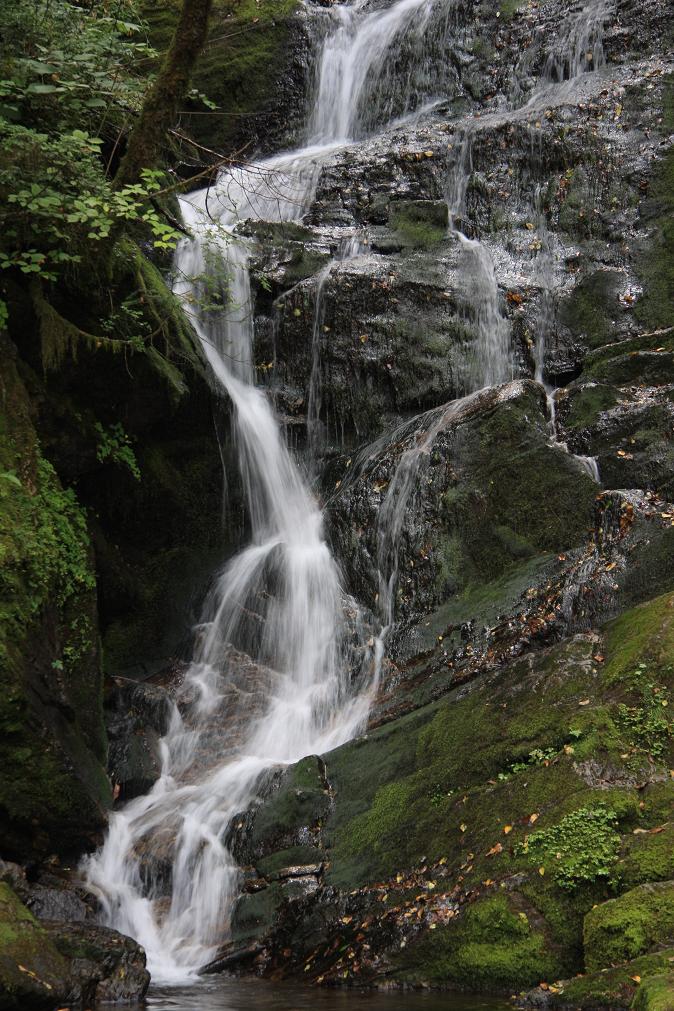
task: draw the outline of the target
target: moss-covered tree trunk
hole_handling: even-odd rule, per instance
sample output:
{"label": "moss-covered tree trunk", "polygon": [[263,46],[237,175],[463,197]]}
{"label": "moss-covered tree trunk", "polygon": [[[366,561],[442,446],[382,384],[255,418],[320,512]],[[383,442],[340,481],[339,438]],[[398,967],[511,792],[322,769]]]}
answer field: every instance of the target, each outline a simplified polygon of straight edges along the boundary
{"label": "moss-covered tree trunk", "polygon": [[155,165],[160,157],[167,133],[177,117],[179,105],[185,97],[195,63],[206,41],[212,0],[183,0],[180,16],[172,40],[157,77],[147,95],[138,119],[130,136],[125,154],[115,178],[115,185],[119,187],[137,181],[142,169]]}

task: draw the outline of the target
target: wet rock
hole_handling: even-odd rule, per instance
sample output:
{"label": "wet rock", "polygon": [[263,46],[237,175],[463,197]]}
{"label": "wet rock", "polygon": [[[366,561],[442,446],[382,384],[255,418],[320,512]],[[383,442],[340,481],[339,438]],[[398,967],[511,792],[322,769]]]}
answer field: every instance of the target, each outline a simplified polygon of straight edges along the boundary
{"label": "wet rock", "polygon": [[119,800],[127,800],[149,791],[160,775],[161,763],[159,740],[167,732],[172,710],[172,701],[164,689],[153,684],[117,679],[106,698],[106,723],[109,740],[108,769],[112,780],[119,788]]}
{"label": "wet rock", "polygon": [[145,952],[137,942],[109,928],[91,924],[51,922],[45,925],[54,946],[64,958],[70,961],[71,986],[76,997],[74,1002],[83,1007],[100,1003],[129,1003],[141,1001],[149,987],[150,975],[146,968]]}
{"label": "wet rock", "polygon": [[424,415],[401,427],[392,437],[360,452],[328,506],[333,544],[347,566],[351,584],[358,587],[361,598],[370,604],[378,591],[377,570],[383,565],[387,577],[397,563],[398,572],[397,613],[407,621],[466,590],[470,585],[487,583],[503,574],[513,564],[545,552],[557,552],[583,542],[591,522],[596,486],[573,458],[550,443],[540,386],[519,382],[482,393]]}
{"label": "wet rock", "polygon": [[0,948],[0,1006],[9,1011],[28,1009],[43,1009],[49,1011],[59,1002],[65,1000],[70,993],[69,962],[57,949],[50,935],[20,902],[6,883],[0,883],[0,928],[2,932],[2,944]]}

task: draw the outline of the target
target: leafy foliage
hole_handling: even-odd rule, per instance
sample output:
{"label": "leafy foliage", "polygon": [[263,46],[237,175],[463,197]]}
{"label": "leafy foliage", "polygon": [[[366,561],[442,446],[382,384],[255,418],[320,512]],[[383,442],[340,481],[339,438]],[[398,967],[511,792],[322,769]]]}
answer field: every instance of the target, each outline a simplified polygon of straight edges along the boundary
{"label": "leafy foliage", "polygon": [[95,425],[98,440],[97,449],[97,457],[100,462],[108,460],[126,468],[136,480],[140,480],[141,474],[131,442],[130,438],[120,423],[114,423],[105,430],[99,421]]}
{"label": "leafy foliage", "polygon": [[640,696],[638,704],[632,705],[621,703],[618,707],[618,724],[629,744],[635,751],[647,754],[657,759],[662,759],[667,752],[673,736],[673,724],[669,712],[669,698],[667,690],[663,685],[655,683],[649,675],[647,665],[642,662],[628,679]]}
{"label": "leafy foliage", "polygon": [[547,829],[540,830],[529,835],[522,847],[532,860],[543,863],[543,868],[550,868],[558,884],[566,890],[573,890],[583,884],[595,883],[598,879],[612,880],[620,844],[620,836],[617,830],[617,814],[602,804],[593,808],[585,807],[568,814],[557,824]]}
{"label": "leafy foliage", "polygon": [[5,46],[0,62],[0,219],[0,270],[36,276],[50,283],[88,258],[92,245],[106,242],[118,226],[138,225],[148,231],[156,248],[172,248],[179,234],[163,219],[155,201],[164,184],[163,173],[147,170],[139,181],[115,190],[110,170],[129,120],[142,102],[147,82],[137,73],[143,59],[153,55],[134,16],[133,0],[109,4],[56,2],[52,0],[0,0]]}

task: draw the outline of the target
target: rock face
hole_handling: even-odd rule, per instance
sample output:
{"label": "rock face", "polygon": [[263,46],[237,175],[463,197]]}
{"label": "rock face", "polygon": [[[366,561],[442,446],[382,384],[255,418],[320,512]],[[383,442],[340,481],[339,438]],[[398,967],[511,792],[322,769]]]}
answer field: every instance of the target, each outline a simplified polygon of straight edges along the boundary
{"label": "rock face", "polygon": [[[674,306],[668,257],[672,227],[672,27],[663,2],[620,2],[605,9],[604,65],[559,88],[542,89],[541,78],[569,4],[452,5],[442,102],[425,115],[334,152],[323,165],[313,202],[301,224],[244,223],[240,230],[254,241],[253,280],[256,285],[256,362],[294,446],[309,449],[330,541],[350,591],[379,618],[395,617],[366,736],[270,777],[257,807],[241,816],[230,841],[244,872],[230,940],[211,966],[328,983],[478,987],[510,993],[549,980],[526,998],[532,1006],[666,1007],[671,985],[670,848],[674,803],[671,707],[674,552],[672,370]],[[506,367],[496,380],[478,371],[490,338],[505,334]],[[657,930],[643,926],[646,898],[657,906]]]}
{"label": "rock face", "polygon": [[145,953],[135,942],[107,928],[91,924],[45,920],[38,922],[14,894],[6,883],[0,883],[0,927],[2,942],[0,953],[0,1007],[9,1011],[50,1010],[64,1003],[74,1009],[84,1009],[100,1002],[134,1002],[142,1000],[149,983],[149,973],[145,970]]}
{"label": "rock face", "polygon": [[0,499],[3,521],[0,534],[2,557],[0,640],[0,825],[3,857],[25,859],[53,851],[54,845],[65,851],[80,849],[103,827],[111,793],[105,772],[106,745],[102,714],[94,567],[85,515],[72,492],[64,490],[53,468],[42,453],[34,426],[34,412],[13,346],[3,338],[2,379],[4,394],[2,425]]}
{"label": "rock face", "polygon": [[[594,631],[581,633],[547,649],[535,651],[376,728],[363,737],[319,759],[309,759],[275,779],[272,796],[246,818],[235,851],[246,866],[245,891],[234,913],[232,951],[245,949],[259,971],[334,982],[405,983],[510,989],[567,976],[586,966],[588,970],[644,956],[671,937],[670,839],[672,738],[666,703],[672,702],[671,660],[674,599],[670,593]],[[645,963],[648,972],[659,972],[666,963],[660,953]]]}
{"label": "rock face", "polygon": [[[671,1008],[674,643],[674,287],[674,76],[671,11],[665,0],[606,4],[602,66],[556,89],[540,90],[569,3],[459,3],[447,15],[451,31],[432,40],[443,65],[442,99],[424,114],[325,156],[311,205],[301,223],[242,223],[250,240],[256,323],[255,362],[294,446],[309,453],[329,537],[347,586],[375,622],[394,618],[367,734],[339,749],[270,773],[257,805],[237,818],[227,841],[242,868],[242,890],[233,912],[230,939],[206,971],[234,969],[319,983],[482,988],[510,993],[545,982],[526,997],[530,1006]],[[110,801],[100,670],[119,677],[105,698],[110,774],[125,800],[149,789],[159,773],[158,741],[169,719],[171,695],[143,679],[187,649],[205,573],[241,539],[241,509],[232,483],[226,535],[220,533],[221,464],[212,418],[229,466],[229,432],[187,340],[177,352],[189,360],[189,391],[173,359],[119,361],[106,368],[87,350],[74,370],[43,377],[36,333],[3,345],[0,486],[2,564],[0,634],[0,832],[3,857],[26,860],[86,849],[101,830]],[[203,149],[276,151],[300,138],[310,80],[309,39],[321,33],[329,4],[245,0],[235,8],[216,2],[212,34],[195,80],[196,89],[233,114],[225,118],[193,94],[183,114],[200,149],[179,138],[182,173],[201,166]],[[25,1008],[139,998],[147,984],[143,953],[132,941],[92,925],[88,902],[47,875],[2,871],[0,889],[0,1006]],[[197,772],[205,772],[236,746],[242,727],[224,726],[225,696],[205,731]],[[273,674],[232,649],[230,691],[247,693],[253,717]],[[146,9],[158,49],[165,47],[178,5],[168,1]],[[173,825],[141,855],[160,864],[169,889]],[[496,337],[505,363],[497,378],[481,369]]]}

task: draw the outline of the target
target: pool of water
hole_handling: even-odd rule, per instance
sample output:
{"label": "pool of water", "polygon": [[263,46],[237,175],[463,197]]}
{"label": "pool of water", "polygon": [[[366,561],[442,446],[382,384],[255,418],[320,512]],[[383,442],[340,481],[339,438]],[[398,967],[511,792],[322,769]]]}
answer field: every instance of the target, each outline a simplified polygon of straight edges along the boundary
{"label": "pool of water", "polygon": [[147,998],[147,1008],[153,1011],[512,1011],[512,1005],[502,999],[479,995],[456,994],[444,991],[393,991],[389,992],[307,987],[302,987],[260,980],[219,979],[187,987],[152,987]]}

